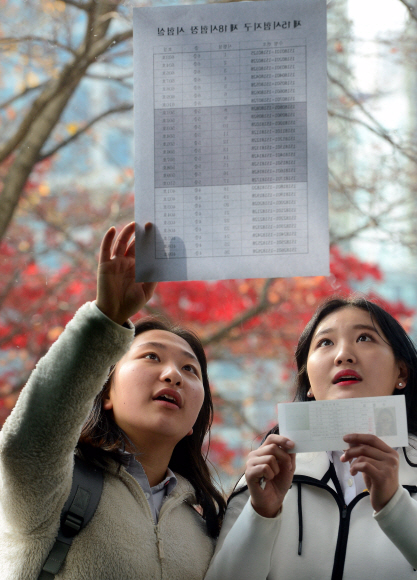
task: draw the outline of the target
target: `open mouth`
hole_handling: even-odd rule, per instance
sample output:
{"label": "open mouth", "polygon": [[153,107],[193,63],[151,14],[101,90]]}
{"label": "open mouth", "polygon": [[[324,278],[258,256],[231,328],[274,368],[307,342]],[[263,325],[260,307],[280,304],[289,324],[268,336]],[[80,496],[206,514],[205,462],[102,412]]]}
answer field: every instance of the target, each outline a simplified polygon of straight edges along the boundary
{"label": "open mouth", "polygon": [[162,401],[171,405],[175,405],[178,408],[182,407],[181,406],[180,396],[173,393],[173,394],[165,392],[162,392],[155,397],[154,400]]}
{"label": "open mouth", "polygon": [[343,374],[341,373],[337,374],[335,378],[333,380],[333,384],[345,383],[358,382],[362,381],[362,378],[356,373],[349,373],[347,372]]}

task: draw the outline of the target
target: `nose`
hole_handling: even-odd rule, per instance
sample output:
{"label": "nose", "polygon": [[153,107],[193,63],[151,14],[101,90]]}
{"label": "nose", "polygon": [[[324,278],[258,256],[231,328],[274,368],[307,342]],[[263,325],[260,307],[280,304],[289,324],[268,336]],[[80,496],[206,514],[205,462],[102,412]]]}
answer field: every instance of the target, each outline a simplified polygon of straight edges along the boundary
{"label": "nose", "polygon": [[176,386],[181,386],[183,381],[182,375],[176,365],[172,364],[167,364],[164,368],[161,373],[160,380]]}
{"label": "nose", "polygon": [[356,358],[354,354],[353,350],[347,343],[343,342],[340,346],[336,354],[334,362],[335,365],[338,366],[342,365],[344,363],[348,363],[352,364],[356,362]]}

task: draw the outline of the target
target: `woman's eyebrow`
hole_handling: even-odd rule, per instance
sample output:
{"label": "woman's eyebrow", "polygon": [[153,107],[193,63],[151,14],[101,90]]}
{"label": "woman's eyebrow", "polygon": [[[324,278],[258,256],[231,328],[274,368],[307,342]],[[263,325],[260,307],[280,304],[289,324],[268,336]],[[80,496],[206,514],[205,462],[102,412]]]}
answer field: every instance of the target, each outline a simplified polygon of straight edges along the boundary
{"label": "woman's eyebrow", "polygon": [[[374,326],[363,324],[357,324],[352,327],[355,330],[369,330],[374,332],[378,332]],[[330,327],[323,329],[316,333],[314,337],[315,338],[322,335],[323,334],[327,334],[333,332],[335,329],[331,327]]]}
{"label": "woman's eyebrow", "polygon": [[358,324],[352,327],[355,329],[362,330],[368,330],[379,333],[378,332],[376,328],[374,327],[376,326],[362,324]]}
{"label": "woman's eyebrow", "polygon": [[[165,344],[151,341],[149,342],[137,344],[137,348],[150,348],[148,347],[159,348],[165,350],[167,350],[167,346]],[[199,362],[196,356],[191,352],[187,350],[180,349],[181,354],[190,358],[196,361],[197,362]]]}
{"label": "woman's eyebrow", "polygon": [[318,332],[314,335],[314,339],[315,338],[324,334],[327,334],[333,331],[334,331],[334,329],[330,327],[323,329]]}

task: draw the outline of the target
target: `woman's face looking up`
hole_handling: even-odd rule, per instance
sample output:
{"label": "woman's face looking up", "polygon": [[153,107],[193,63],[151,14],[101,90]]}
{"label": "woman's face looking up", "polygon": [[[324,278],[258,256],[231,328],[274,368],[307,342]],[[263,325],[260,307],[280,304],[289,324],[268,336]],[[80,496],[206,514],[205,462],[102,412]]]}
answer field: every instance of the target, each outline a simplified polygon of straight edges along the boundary
{"label": "woman's face looking up", "polygon": [[307,360],[307,370],[312,392],[316,400],[326,400],[335,399],[391,395],[396,388],[405,388],[407,376],[406,365],[401,361],[397,361],[391,348],[378,325],[372,321],[370,314],[366,311],[356,307],[347,306],[339,309],[330,314],[319,323],[313,335]]}
{"label": "woman's face looking up", "polygon": [[191,433],[204,400],[204,390],[200,365],[190,345],[183,338],[164,330],[149,330],[137,336],[128,352],[116,366],[112,384],[108,398],[103,401],[104,410],[112,410],[116,422],[135,444],[142,445],[149,439],[169,441],[173,446],[186,435]]}

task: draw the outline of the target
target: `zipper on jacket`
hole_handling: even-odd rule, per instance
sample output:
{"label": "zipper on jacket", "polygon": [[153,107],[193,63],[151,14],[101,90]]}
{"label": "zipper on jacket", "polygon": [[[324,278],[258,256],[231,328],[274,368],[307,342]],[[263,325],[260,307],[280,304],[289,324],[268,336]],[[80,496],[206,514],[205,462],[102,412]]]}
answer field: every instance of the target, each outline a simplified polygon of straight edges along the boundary
{"label": "zipper on jacket", "polygon": [[[334,498],[339,508],[339,514],[340,514],[338,535],[334,557],[334,562],[331,580],[342,580],[345,562],[350,522],[350,515],[353,508],[360,499],[369,495],[367,491],[360,494],[347,506],[336,491],[322,481],[317,480],[308,476],[298,476],[294,476],[293,483],[305,484],[324,489],[330,493]],[[330,478],[322,478],[327,482]]]}
{"label": "zipper on jacket", "polygon": [[[321,481],[315,479],[307,476],[294,476],[293,483],[297,483],[300,487],[302,483],[323,489],[331,493],[338,505],[340,513],[339,529],[334,558],[334,562],[331,580],[342,580],[343,576],[346,554],[350,523],[350,518],[352,510],[360,500],[369,495],[367,491],[359,494],[350,502],[348,506],[341,499],[340,494],[327,485],[327,481],[332,478],[328,471]],[[411,493],[417,493],[417,486],[407,485],[401,485]],[[337,485],[335,481],[336,488],[341,486],[337,479]]]}
{"label": "zipper on jacket", "polygon": [[362,492],[355,497],[349,504],[348,506],[344,505],[341,511],[341,518],[337,543],[336,547],[334,565],[332,575],[332,580],[341,580],[343,576],[349,532],[351,512],[357,503],[363,498],[370,494],[367,492]]}
{"label": "zipper on jacket", "polygon": [[298,555],[300,556],[302,555],[302,551],[303,529],[303,524],[302,509],[301,488],[301,483],[297,483],[298,493],[298,508],[299,522]]}
{"label": "zipper on jacket", "polygon": [[163,541],[160,535],[158,525],[156,525],[154,529],[156,536],[159,557],[161,560],[165,558],[163,547]]}

